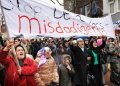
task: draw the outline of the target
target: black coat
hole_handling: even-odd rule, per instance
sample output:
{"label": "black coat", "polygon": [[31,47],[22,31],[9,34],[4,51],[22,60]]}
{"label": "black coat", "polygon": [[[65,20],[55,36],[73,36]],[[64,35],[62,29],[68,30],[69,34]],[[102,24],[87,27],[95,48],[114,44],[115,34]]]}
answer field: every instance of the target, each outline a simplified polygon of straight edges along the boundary
{"label": "black coat", "polygon": [[[91,58],[91,65],[94,65],[94,56],[92,52],[93,51],[97,54],[98,58],[98,64],[100,64],[100,65],[104,63],[105,63],[105,60],[108,59],[104,57],[107,56],[105,52],[104,54],[102,51],[103,47],[104,49],[106,44],[105,41],[102,41],[102,45],[96,48],[93,47],[93,42],[94,42],[93,40],[90,44],[89,54]],[[103,62],[103,60],[104,60],[104,61]]]}
{"label": "black coat", "polygon": [[84,48],[84,53],[82,50],[79,46],[75,46],[71,45],[70,47],[72,52],[73,52],[73,58],[72,59],[74,64],[73,65],[76,73],[75,74],[74,83],[81,86],[87,86],[87,57],[89,56],[87,48]]}
{"label": "black coat", "polygon": [[[90,45],[92,45],[90,47],[89,54],[91,58],[90,64],[89,68],[90,66],[90,71],[93,75],[94,76],[96,81],[95,86],[102,86],[102,82],[103,84],[102,79],[102,64],[105,63],[104,60],[103,56],[104,57],[103,51],[102,53],[102,50],[105,46],[106,45],[104,40],[102,44],[102,45],[98,47],[94,48],[96,47],[93,47],[93,43],[94,41],[95,40],[91,41]],[[96,57],[98,61],[98,64],[93,63],[95,62],[95,60],[93,52],[97,54],[97,57]]]}

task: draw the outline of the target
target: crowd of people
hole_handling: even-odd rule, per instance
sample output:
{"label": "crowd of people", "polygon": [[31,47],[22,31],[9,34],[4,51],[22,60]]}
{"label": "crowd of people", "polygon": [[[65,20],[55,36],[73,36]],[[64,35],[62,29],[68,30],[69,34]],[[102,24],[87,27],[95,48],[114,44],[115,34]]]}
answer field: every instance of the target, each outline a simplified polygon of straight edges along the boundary
{"label": "crowd of people", "polygon": [[111,71],[111,75],[110,79],[112,83],[113,82],[117,84],[120,84],[120,78],[117,81],[114,80],[115,76],[115,74],[118,74],[119,76],[120,77],[120,48],[118,41],[115,40],[117,39],[112,38],[108,38],[104,36],[100,37],[92,37],[78,38],[72,37],[68,39],[62,38],[43,37],[28,39],[17,37],[13,39],[7,39],[5,40],[0,37],[0,82],[1,86],[107,86],[105,80],[104,76],[108,70],[107,68],[107,64],[110,63]]}

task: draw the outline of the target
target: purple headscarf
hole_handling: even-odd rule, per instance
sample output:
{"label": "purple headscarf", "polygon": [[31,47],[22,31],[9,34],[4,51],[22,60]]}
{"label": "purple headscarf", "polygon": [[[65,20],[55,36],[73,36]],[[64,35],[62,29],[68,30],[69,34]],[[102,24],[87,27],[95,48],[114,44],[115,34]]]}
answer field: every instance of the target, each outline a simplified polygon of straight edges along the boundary
{"label": "purple headscarf", "polygon": [[40,56],[40,60],[38,66],[39,67],[44,64],[45,64],[47,60],[45,56],[45,48],[43,48],[39,50],[37,54],[38,56],[39,58]]}

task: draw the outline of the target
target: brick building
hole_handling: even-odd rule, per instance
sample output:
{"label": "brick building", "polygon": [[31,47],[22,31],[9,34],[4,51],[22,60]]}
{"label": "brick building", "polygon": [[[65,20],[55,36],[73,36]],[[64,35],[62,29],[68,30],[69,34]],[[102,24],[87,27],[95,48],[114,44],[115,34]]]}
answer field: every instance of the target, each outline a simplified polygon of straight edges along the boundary
{"label": "brick building", "polygon": [[[64,9],[65,9],[72,12],[79,14],[81,14],[91,17],[99,17],[103,16],[103,0],[64,0]],[[93,15],[94,14],[96,15]]]}

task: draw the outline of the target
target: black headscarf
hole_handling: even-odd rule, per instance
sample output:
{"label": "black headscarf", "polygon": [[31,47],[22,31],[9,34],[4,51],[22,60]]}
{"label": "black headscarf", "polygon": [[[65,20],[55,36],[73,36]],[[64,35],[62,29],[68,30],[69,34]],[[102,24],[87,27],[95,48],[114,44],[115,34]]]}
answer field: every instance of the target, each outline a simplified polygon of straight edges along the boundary
{"label": "black headscarf", "polygon": [[94,47],[93,44],[96,40],[97,43],[97,40],[95,39],[91,41],[90,44],[90,49],[92,50],[96,50],[97,48],[98,47]]}

